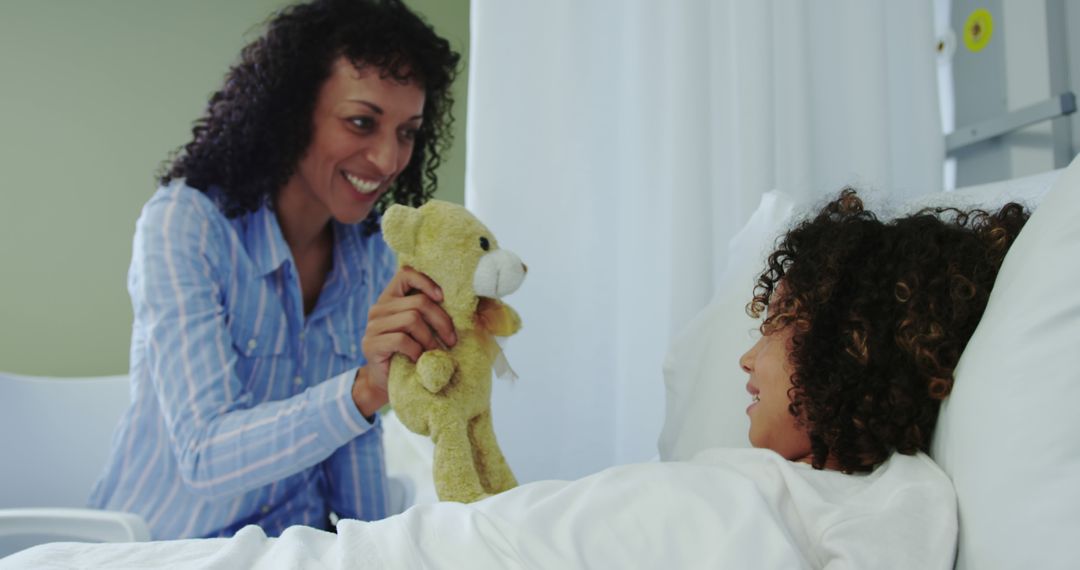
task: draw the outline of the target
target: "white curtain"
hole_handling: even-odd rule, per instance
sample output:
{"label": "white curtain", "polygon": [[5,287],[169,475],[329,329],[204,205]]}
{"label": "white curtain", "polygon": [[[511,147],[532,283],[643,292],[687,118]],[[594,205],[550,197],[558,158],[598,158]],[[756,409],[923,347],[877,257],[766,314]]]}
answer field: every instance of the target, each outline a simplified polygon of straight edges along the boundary
{"label": "white curtain", "polygon": [[512,383],[496,380],[493,401],[496,431],[502,447],[520,479],[574,478],[611,465],[654,458],[665,406],[661,364],[670,338],[709,298],[724,267],[726,243],[757,206],[759,195],[775,187],[800,198],[817,199],[850,184],[906,197],[941,190],[943,149],[937,94],[932,1],[846,0],[472,0],[467,152],[466,204],[492,228],[501,245],[518,253],[531,269],[522,289],[506,299],[523,316],[524,330],[508,341],[505,352],[520,378]]}

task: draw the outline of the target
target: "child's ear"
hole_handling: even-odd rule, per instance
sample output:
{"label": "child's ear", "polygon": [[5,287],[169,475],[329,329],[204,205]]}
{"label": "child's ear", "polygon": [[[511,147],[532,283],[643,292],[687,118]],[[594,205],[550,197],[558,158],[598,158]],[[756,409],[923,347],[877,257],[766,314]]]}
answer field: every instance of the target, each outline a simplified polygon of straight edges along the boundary
{"label": "child's ear", "polygon": [[398,254],[411,254],[415,247],[416,238],[422,216],[418,209],[398,204],[394,204],[389,207],[384,214],[381,223],[382,234],[388,245]]}

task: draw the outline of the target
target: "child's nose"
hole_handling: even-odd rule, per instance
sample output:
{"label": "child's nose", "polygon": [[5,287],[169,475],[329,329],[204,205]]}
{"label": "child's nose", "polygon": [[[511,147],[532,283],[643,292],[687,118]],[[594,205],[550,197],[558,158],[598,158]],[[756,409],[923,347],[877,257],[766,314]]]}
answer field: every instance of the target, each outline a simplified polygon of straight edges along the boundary
{"label": "child's nose", "polygon": [[754,345],[739,358],[739,365],[742,370],[747,373],[751,373],[753,369],[752,367],[754,355],[763,339],[759,339]]}

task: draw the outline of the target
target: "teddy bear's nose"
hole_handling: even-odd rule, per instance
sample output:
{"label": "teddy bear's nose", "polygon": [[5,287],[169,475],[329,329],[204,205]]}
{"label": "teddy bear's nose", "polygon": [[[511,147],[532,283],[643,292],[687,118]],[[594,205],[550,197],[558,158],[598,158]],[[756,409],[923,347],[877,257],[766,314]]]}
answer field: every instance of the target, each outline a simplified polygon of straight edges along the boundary
{"label": "teddy bear's nose", "polygon": [[522,263],[521,265],[522,265],[523,272],[527,273],[528,269],[526,264]]}

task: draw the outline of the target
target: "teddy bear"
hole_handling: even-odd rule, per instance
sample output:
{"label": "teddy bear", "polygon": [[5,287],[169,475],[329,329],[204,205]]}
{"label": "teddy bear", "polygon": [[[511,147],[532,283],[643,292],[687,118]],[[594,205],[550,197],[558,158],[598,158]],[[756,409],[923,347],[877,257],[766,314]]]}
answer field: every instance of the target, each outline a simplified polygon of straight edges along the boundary
{"label": "teddy bear", "polygon": [[433,477],[439,500],[468,503],[513,488],[518,484],[498,445],[494,434],[490,404],[492,367],[509,369],[494,337],[507,337],[519,331],[522,322],[516,312],[498,299],[518,289],[528,269],[514,253],[501,249],[491,232],[463,206],[432,199],[418,208],[394,204],[384,214],[381,225],[384,240],[397,255],[398,263],[426,274],[441,287],[444,299],[440,304],[453,321],[457,342],[453,347],[425,351],[415,363],[400,353],[391,360],[388,384],[390,404],[402,423],[413,432],[430,437],[434,444]]}

